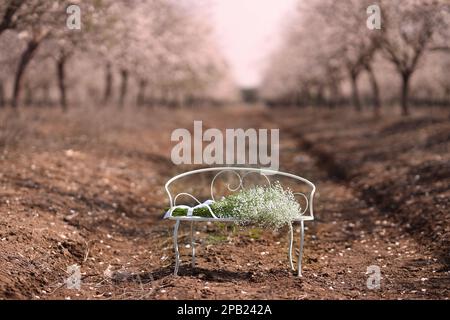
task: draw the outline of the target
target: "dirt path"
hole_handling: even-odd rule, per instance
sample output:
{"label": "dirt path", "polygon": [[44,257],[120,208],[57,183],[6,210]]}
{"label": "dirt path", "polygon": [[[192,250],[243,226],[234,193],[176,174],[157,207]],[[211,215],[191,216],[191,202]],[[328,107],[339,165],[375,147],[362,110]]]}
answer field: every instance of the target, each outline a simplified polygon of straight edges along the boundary
{"label": "dirt path", "polygon": [[[306,141],[298,127],[299,113],[280,121],[279,115],[269,116],[268,110],[231,108],[219,114],[211,111],[201,112],[205,126],[224,128],[251,127],[280,128],[281,150],[281,170],[299,174],[316,183],[318,190],[315,206],[316,220],[307,224],[303,276],[299,279],[289,271],[287,260],[287,231],[273,232],[250,229],[233,230],[229,227],[204,224],[197,227],[197,269],[189,268],[188,226],[182,226],[180,240],[183,263],[178,277],[173,276],[173,254],[171,234],[172,223],[159,220],[166,201],[162,186],[165,180],[175,172],[167,157],[170,145],[148,150],[138,141],[136,132],[126,132],[135,145],[128,152],[122,144],[111,138],[114,144],[97,144],[96,152],[88,145],[79,145],[76,151],[67,152],[38,153],[44,160],[29,172],[29,158],[11,163],[6,157],[3,164],[9,168],[1,176],[4,187],[2,195],[9,200],[1,205],[8,216],[3,216],[2,246],[0,282],[3,297],[94,299],[214,299],[218,298],[231,299],[308,299],[449,298],[449,279],[445,264],[427,247],[421,244],[385,213],[365,202],[358,191],[346,181],[330,177],[322,158],[304,146]],[[74,263],[81,265],[82,279],[81,291],[65,288],[66,267]],[[173,124],[156,131],[164,139],[169,140],[171,130],[177,126],[191,127],[199,113],[182,113]],[[367,289],[368,266],[378,266],[381,271],[381,288],[376,290]],[[145,138],[155,137],[156,133],[150,130]],[[36,162],[38,156],[25,154]],[[72,189],[61,187],[72,184]],[[16,216],[8,220],[9,213]]]}
{"label": "dirt path", "polygon": [[[436,272],[442,269],[442,264],[437,263],[431,252],[416,242],[402,227],[388,216],[359,198],[359,192],[355,192],[349,184],[331,177],[324,170],[327,164],[317,163],[322,159],[315,154],[307,153],[302,157],[298,157],[298,150],[304,150],[305,141],[295,129],[292,144],[297,147],[291,154],[284,152],[286,158],[284,163],[289,163],[289,159],[298,159],[297,163],[290,164],[286,167],[294,172],[305,172],[305,176],[316,182],[319,191],[316,206],[316,220],[313,224],[308,239],[310,245],[307,250],[307,261],[312,259],[311,268],[314,277],[323,276],[322,281],[312,281],[310,291],[318,291],[311,297],[318,298],[325,296],[336,298],[400,298],[431,298],[448,297],[448,275]],[[382,277],[380,289],[371,290],[367,288],[367,269],[370,265],[380,267]],[[306,265],[305,270],[309,269]]]}

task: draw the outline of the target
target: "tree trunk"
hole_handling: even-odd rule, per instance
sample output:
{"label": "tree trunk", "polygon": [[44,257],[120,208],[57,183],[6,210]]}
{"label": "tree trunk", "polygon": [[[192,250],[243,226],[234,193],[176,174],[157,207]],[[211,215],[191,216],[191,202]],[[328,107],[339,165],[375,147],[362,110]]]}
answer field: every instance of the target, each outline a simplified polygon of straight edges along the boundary
{"label": "tree trunk", "polygon": [[112,92],[112,85],[113,79],[111,62],[106,64],[105,81],[105,88],[103,102],[105,104],[109,102],[111,98]]}
{"label": "tree trunk", "polygon": [[26,68],[34,55],[36,51],[39,46],[40,42],[33,39],[29,41],[26,48],[23,52],[21,56],[15,76],[13,93],[12,102],[12,107],[17,109],[21,88],[22,84],[23,76],[25,72]]}
{"label": "tree trunk", "polygon": [[331,109],[335,109],[338,104],[340,99],[340,95],[338,85],[334,84],[336,83],[334,81],[333,83],[330,87],[329,107]]}
{"label": "tree trunk", "polygon": [[320,86],[317,90],[314,100],[314,104],[319,107],[322,107],[325,103],[324,90],[323,86]]}
{"label": "tree trunk", "polygon": [[127,92],[128,86],[128,71],[124,69],[122,69],[120,73],[121,75],[121,85],[120,89],[119,106],[123,108],[124,104]]}
{"label": "tree trunk", "polygon": [[372,88],[373,98],[373,105],[374,109],[373,110],[375,118],[380,116],[381,104],[379,88],[378,82],[371,66],[369,64],[366,68],[367,72],[368,72],[370,84]]}
{"label": "tree trunk", "polygon": [[25,95],[24,96],[24,105],[28,107],[32,106],[33,104],[33,91],[28,81],[24,84]]}
{"label": "tree trunk", "polygon": [[25,0],[11,0],[7,6],[3,16],[0,22],[0,35],[5,31],[9,29],[14,27],[14,16],[15,14],[25,2]]}
{"label": "tree trunk", "polygon": [[42,86],[41,92],[42,94],[41,101],[41,105],[45,107],[46,105],[47,107],[51,105],[51,99],[50,88],[50,84],[47,80]]}
{"label": "tree trunk", "polygon": [[141,79],[139,82],[138,89],[137,100],[137,105],[139,106],[143,106],[145,102],[145,90],[147,85],[147,81]]}
{"label": "tree trunk", "polygon": [[352,73],[350,78],[351,78],[352,95],[352,99],[353,105],[356,111],[361,111],[361,105],[359,95],[358,84],[357,82],[358,78],[358,74],[356,73]]}
{"label": "tree trunk", "polygon": [[66,89],[65,74],[65,70],[66,58],[67,57],[63,56],[57,60],[57,70],[58,86],[60,94],[60,105],[63,111],[67,111],[67,104]]}
{"label": "tree trunk", "polygon": [[3,81],[0,80],[0,108],[4,107],[5,105],[5,93]]}
{"label": "tree trunk", "polygon": [[401,97],[401,101],[402,115],[407,116],[409,115],[409,85],[411,74],[410,72],[404,72],[402,75],[402,80]]}

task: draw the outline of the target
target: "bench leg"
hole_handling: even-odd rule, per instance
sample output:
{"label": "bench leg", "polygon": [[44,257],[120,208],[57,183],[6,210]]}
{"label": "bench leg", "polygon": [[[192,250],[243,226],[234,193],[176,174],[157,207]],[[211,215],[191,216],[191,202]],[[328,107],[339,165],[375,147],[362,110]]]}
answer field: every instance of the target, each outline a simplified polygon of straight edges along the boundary
{"label": "bench leg", "polygon": [[298,276],[301,277],[302,275],[301,269],[302,267],[303,246],[304,242],[304,222],[302,219],[301,224],[301,228],[300,245],[300,249],[298,259]]}
{"label": "bench leg", "polygon": [[295,270],[293,263],[292,253],[293,247],[293,226],[291,222],[289,225],[289,244],[288,253],[290,266],[292,271],[296,271]]}
{"label": "bench leg", "polygon": [[192,268],[196,267],[195,266],[195,243],[194,234],[193,221],[191,221],[191,229],[190,231],[191,235],[191,239],[192,257]]}
{"label": "bench leg", "polygon": [[173,238],[174,247],[175,255],[175,264],[174,275],[177,275],[179,267],[180,261],[180,255],[178,245],[178,231],[180,222],[181,221],[177,220],[174,227]]}

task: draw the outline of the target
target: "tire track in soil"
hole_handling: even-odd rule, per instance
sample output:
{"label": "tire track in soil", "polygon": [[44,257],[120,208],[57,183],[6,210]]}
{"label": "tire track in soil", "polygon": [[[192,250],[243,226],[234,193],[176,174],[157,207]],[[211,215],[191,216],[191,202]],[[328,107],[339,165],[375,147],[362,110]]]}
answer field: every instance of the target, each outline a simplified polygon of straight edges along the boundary
{"label": "tire track in soil", "polygon": [[[306,262],[319,252],[323,254],[316,263],[314,257],[312,268],[324,268],[334,281],[333,291],[338,293],[336,297],[352,297],[355,292],[359,298],[420,299],[449,297],[449,279],[433,254],[386,214],[381,212],[375,206],[370,206],[351,189],[346,182],[346,170],[336,165],[331,155],[316,153],[311,143],[305,139],[296,127],[288,127],[285,131],[290,138],[283,141],[294,140],[290,149],[281,153],[283,157],[282,163],[289,169],[315,182],[318,190],[315,206],[315,220],[306,235]],[[382,277],[380,290],[369,290],[366,286],[367,277],[366,268],[372,265],[380,267]],[[296,153],[303,150],[304,154],[300,156]]]}

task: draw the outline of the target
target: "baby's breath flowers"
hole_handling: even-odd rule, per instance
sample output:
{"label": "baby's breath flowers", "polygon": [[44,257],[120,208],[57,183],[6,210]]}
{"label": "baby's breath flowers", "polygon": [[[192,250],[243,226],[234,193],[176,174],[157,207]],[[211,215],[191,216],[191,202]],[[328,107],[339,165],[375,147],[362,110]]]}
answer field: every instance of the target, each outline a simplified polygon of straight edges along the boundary
{"label": "baby's breath flowers", "polygon": [[[283,189],[279,183],[266,186],[258,186],[248,189],[241,190],[237,193],[225,197],[211,205],[211,209],[217,217],[224,218],[235,218],[237,223],[244,225],[251,224],[265,228],[278,229],[290,223],[295,219],[299,217],[301,213],[301,208],[294,195],[290,189]],[[196,209],[193,213],[195,216],[210,217],[209,210],[204,207]],[[177,209],[171,214],[174,216],[182,216],[186,215],[187,209]]]}
{"label": "baby's breath flowers", "polygon": [[300,206],[296,200],[294,195],[290,189],[283,189],[279,183],[276,183],[268,186],[259,186],[249,189],[244,189],[237,193],[224,198],[216,203],[214,207],[218,209],[219,214],[223,213],[224,216],[236,218],[240,224],[252,224],[265,228],[278,229],[292,222],[294,219],[299,217],[301,210]]}

